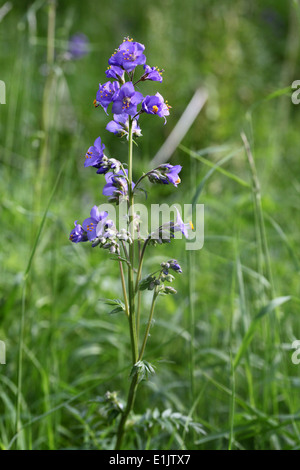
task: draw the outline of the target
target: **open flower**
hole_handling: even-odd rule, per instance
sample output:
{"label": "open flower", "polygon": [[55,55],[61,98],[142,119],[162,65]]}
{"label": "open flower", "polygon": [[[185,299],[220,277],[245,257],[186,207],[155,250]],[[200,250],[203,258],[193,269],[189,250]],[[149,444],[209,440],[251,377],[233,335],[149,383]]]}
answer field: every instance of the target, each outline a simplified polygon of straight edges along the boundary
{"label": "open flower", "polygon": [[99,136],[95,141],[93,146],[89,147],[88,151],[86,152],[86,156],[84,164],[85,167],[91,166],[96,168],[100,168],[102,163],[103,156],[104,156],[103,152],[105,148],[105,145],[101,143],[101,139]]}
{"label": "open flower", "polygon": [[117,66],[110,65],[105,72],[107,78],[112,78],[124,83],[124,71],[121,67]]}
{"label": "open flower", "polygon": [[[106,130],[115,134],[121,137],[125,135],[126,135],[128,140],[129,130],[129,118],[128,114],[124,113],[120,114],[115,114],[114,116],[114,120],[109,122],[106,127]],[[141,130],[138,124],[137,119],[134,119],[132,123],[132,132],[133,136],[139,137],[143,134],[141,134]]]}
{"label": "open flower", "polygon": [[91,210],[90,215],[90,217],[84,220],[82,226],[86,233],[88,238],[90,241],[94,240],[97,236],[96,232],[98,223],[104,219],[108,216],[108,213],[104,211],[100,212],[95,204]]}
{"label": "open flower", "polygon": [[137,112],[137,105],[143,100],[143,96],[140,92],[136,92],[132,83],[133,82],[126,82],[120,89],[119,93],[114,96],[112,111],[115,114],[120,114],[125,113],[129,115],[135,115]]}
{"label": "open flower", "polygon": [[194,228],[192,222],[185,224],[182,220],[180,213],[176,206],[175,207],[177,214],[176,221],[171,221],[166,223],[162,225],[156,230],[149,235],[149,237],[153,242],[162,243],[168,243],[175,237],[174,233],[179,231],[188,239],[188,230]]}
{"label": "open flower", "polygon": [[74,243],[84,242],[88,240],[87,234],[86,233],[82,226],[75,221],[74,223],[75,227],[70,233],[69,238],[69,240],[73,242]]}
{"label": "open flower", "polygon": [[146,47],[142,44],[128,39],[129,40],[124,40],[115,53],[111,57],[108,61],[109,65],[117,66],[121,67],[128,72],[133,71],[136,67],[136,66],[145,64],[146,58],[143,52]]}
{"label": "open flower", "polygon": [[114,96],[115,97],[119,90],[120,86],[118,82],[112,82],[108,81],[102,85],[99,82],[99,89],[96,94],[96,98],[94,101],[94,106],[97,107],[101,105],[106,113],[107,115],[107,109],[109,105],[113,100]]}
{"label": "open flower", "polygon": [[180,165],[177,165],[173,166],[169,164],[164,164],[166,165],[161,165],[162,170],[165,171],[165,175],[169,183],[173,184],[176,188],[181,181],[179,175],[180,172],[182,168]]}
{"label": "open flower", "polygon": [[174,232],[180,231],[187,239],[188,237],[188,230],[194,228],[192,222],[190,221],[189,223],[185,224],[182,220],[179,210],[175,207],[177,212],[177,216],[176,221],[174,224]]}
{"label": "open flower", "polygon": [[145,112],[149,114],[155,114],[159,116],[160,117],[164,117],[166,123],[166,119],[165,116],[167,116],[171,113],[169,113],[170,106],[166,103],[165,103],[163,98],[161,94],[159,93],[154,94],[156,95],[147,95],[144,99],[142,103],[142,112]]}
{"label": "open flower", "polygon": [[176,187],[181,181],[179,175],[180,172],[182,168],[180,165],[163,164],[158,167],[150,172],[148,174],[149,181],[153,183],[167,184],[171,183],[172,184]]}
{"label": "open flower", "polygon": [[162,82],[162,73],[165,71],[162,69],[157,68],[159,67],[151,67],[145,64],[144,67],[143,67],[145,71],[143,75],[140,80],[141,81],[149,80],[153,81],[157,81]]}

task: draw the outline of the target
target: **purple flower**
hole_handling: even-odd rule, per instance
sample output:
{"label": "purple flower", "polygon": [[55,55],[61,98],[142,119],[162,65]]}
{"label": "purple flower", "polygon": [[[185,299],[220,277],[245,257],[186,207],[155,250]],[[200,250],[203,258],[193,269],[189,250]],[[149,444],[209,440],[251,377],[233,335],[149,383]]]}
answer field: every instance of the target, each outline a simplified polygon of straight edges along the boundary
{"label": "purple flower", "polygon": [[115,114],[120,114],[125,113],[131,115],[135,115],[137,112],[137,105],[143,100],[143,96],[140,92],[136,92],[132,83],[133,82],[127,82],[121,86],[119,93],[115,96],[112,108],[112,112]]}
{"label": "purple flower", "polygon": [[102,163],[103,156],[104,154],[103,153],[105,146],[104,144],[101,144],[101,139],[99,136],[95,141],[93,146],[89,147],[88,151],[87,151],[85,160],[84,165],[86,167],[91,166],[96,168],[100,168]]}
{"label": "purple flower", "polygon": [[114,223],[111,219],[104,218],[104,219],[99,222],[96,229],[96,234],[98,238],[102,238],[102,237],[106,239],[111,237],[115,235],[117,232]]}
{"label": "purple flower", "polygon": [[182,270],[180,265],[178,264],[177,260],[173,260],[175,259],[169,261],[170,265],[170,269],[171,269],[179,273],[182,273]]}
{"label": "purple flower", "polygon": [[167,262],[168,266],[169,264],[169,269],[171,269],[175,271],[176,272],[181,274],[182,272],[181,266],[179,264],[177,260],[173,259],[172,259]]}
{"label": "purple flower", "polygon": [[124,71],[121,67],[117,66],[109,66],[105,72],[107,78],[112,78],[122,82],[123,84],[124,82]]}
{"label": "purple flower", "polygon": [[79,59],[81,58],[89,52],[89,41],[87,37],[87,36],[82,33],[77,33],[72,36],[69,40],[68,50],[68,54],[70,57],[70,59]]}
{"label": "purple flower", "polygon": [[146,58],[143,53],[145,46],[137,42],[133,42],[132,40],[126,40],[126,38],[117,50],[111,57],[108,61],[109,65],[117,66],[121,67],[128,72],[133,71],[136,67],[136,66],[145,64]]}
{"label": "purple flower", "polygon": [[[128,192],[128,186],[127,181],[122,170],[115,174],[111,172],[107,173],[105,177],[107,184],[104,186],[102,194],[109,197],[114,199],[114,200],[119,198],[121,196],[126,196]],[[127,175],[129,170],[125,170]]]}
{"label": "purple flower", "polygon": [[143,68],[144,68],[145,72],[141,78],[140,80],[142,81],[149,80],[162,82],[162,74],[164,71],[162,68],[161,70],[157,67],[151,67],[145,64]]}
{"label": "purple flower", "polygon": [[[115,134],[121,137],[125,135],[126,135],[128,140],[129,128],[129,118],[128,114],[124,113],[120,114],[114,114],[114,120],[109,122],[106,127],[106,130]],[[132,134],[136,136],[137,137],[141,136],[141,130],[139,126],[136,117],[136,119],[133,120],[132,125]]]}
{"label": "purple flower", "polygon": [[169,110],[170,106],[166,103],[165,103],[163,98],[161,94],[160,93],[156,93],[156,95],[151,95],[153,96],[148,95],[145,97],[142,103],[142,112],[145,112],[149,114],[155,114],[159,116],[159,117],[163,117],[165,118],[165,122],[166,124],[166,120],[165,116],[170,115]]}
{"label": "purple flower", "polygon": [[96,232],[98,223],[104,219],[108,216],[108,213],[104,211],[102,212],[99,211],[97,206],[96,205],[91,209],[90,216],[92,216],[84,220],[82,225],[87,234],[87,236],[90,241],[94,240],[97,236]]}
{"label": "purple flower", "polygon": [[181,181],[179,175],[180,170],[181,171],[182,167],[179,165],[163,164],[158,167],[150,172],[149,171],[148,177],[150,182],[155,183],[169,184],[170,183],[174,185],[176,187]]}
{"label": "purple flower", "polygon": [[[160,244],[163,243],[168,243],[175,237],[174,233],[180,231],[188,239],[188,229],[194,229],[192,222],[186,224],[182,221],[180,213],[176,206],[175,207],[177,214],[176,221],[170,221],[162,225],[156,230],[149,235],[149,239]],[[174,266],[176,268],[175,263]]]}
{"label": "purple flower", "polygon": [[108,81],[102,85],[99,82],[99,90],[97,91],[96,98],[94,101],[94,106],[97,107],[101,105],[106,113],[107,115],[107,109],[109,105],[117,94],[119,90],[120,86],[118,82],[112,82]]}
{"label": "purple flower", "polygon": [[190,221],[189,223],[185,224],[182,220],[179,210],[175,207],[177,212],[177,216],[176,221],[174,224],[174,232],[180,231],[187,239],[188,237],[188,231],[186,230],[192,229],[194,228],[192,222]]}
{"label": "purple flower", "polygon": [[181,171],[182,167],[179,165],[177,165],[173,166],[169,164],[166,164],[164,165],[167,170],[165,174],[166,177],[169,183],[173,184],[176,188],[181,181],[180,177],[179,176],[179,172]]}
{"label": "purple flower", "polygon": [[[128,185],[127,180],[122,170],[117,173],[108,172],[105,177],[107,184],[104,186],[102,194],[109,197],[108,202],[116,202],[118,205],[119,198],[123,197],[127,197],[128,191]],[[126,175],[128,175],[128,171],[129,170],[125,169]],[[132,189],[134,188],[134,184],[132,181]]]}
{"label": "purple flower", "polygon": [[69,241],[70,240],[74,243],[84,242],[88,240],[88,239],[87,235],[82,226],[75,221],[74,223],[75,227],[70,233],[69,237]]}

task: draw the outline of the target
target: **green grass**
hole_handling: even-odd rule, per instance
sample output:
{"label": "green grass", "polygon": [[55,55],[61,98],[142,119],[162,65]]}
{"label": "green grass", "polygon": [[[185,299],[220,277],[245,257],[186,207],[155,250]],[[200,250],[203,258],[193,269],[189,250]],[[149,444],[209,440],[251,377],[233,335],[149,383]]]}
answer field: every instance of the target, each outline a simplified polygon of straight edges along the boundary
{"label": "green grass", "polygon": [[[173,284],[179,294],[158,299],[154,322],[144,358],[155,366],[155,374],[140,384],[134,414],[128,424],[125,442],[126,449],[300,449],[299,365],[292,364],[292,342],[300,337],[299,306],[299,142],[300,108],[291,103],[290,84],[299,77],[299,2],[263,1],[255,6],[245,0],[187,2],[184,8],[179,0],[156,2],[111,2],[97,7],[97,2],[59,2],[55,15],[46,1],[13,2],[13,8],[0,22],[0,80],[6,81],[6,105],[0,105],[1,268],[0,339],[6,342],[6,365],[0,365],[0,449],[111,449],[114,445],[113,403],[103,402],[106,391],[117,391],[119,400],[125,401],[129,384],[131,352],[127,320],[123,314],[109,315],[109,307],[98,299],[120,297],[121,287],[117,263],[110,262],[107,251],[71,244],[67,239],[75,219],[82,220],[91,206],[103,202],[101,178],[82,166],[83,155],[100,134],[111,156],[126,160],[127,147],[106,131],[107,116],[92,104],[99,81],[104,82],[108,57],[126,34],[145,44],[149,64],[165,69],[164,80],[158,89],[173,107],[167,124],[152,116],[141,120],[143,135],[134,151],[134,178],[146,169],[199,86],[205,87],[210,95],[206,105],[170,161],[183,166],[179,188],[147,185],[149,203],[201,203],[205,205],[205,244],[199,252],[185,252],[183,240],[162,247],[150,248],[144,264],[144,273],[153,272],[162,259],[177,258],[185,271]],[[91,41],[91,53],[77,62],[60,64],[57,57],[71,33],[83,31]],[[146,325],[151,299],[146,296],[140,323]],[[157,92],[158,83],[145,83],[144,93]],[[46,76],[47,64],[51,67],[55,47],[54,70]]]}

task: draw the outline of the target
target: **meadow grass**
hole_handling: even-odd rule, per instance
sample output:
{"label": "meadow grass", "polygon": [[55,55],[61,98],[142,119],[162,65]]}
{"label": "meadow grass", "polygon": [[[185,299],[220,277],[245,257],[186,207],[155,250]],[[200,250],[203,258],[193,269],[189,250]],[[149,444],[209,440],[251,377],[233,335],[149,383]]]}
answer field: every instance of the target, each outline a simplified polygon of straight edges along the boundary
{"label": "meadow grass", "polygon": [[[149,52],[149,63],[166,69],[160,91],[173,107],[166,126],[154,118],[143,125],[143,137],[135,151],[134,176],[147,169],[149,163],[175,125],[199,85],[208,90],[208,102],[170,161],[183,167],[179,188],[160,187],[150,195],[152,203],[168,202],[201,203],[205,204],[205,242],[202,251],[185,251],[183,241],[151,249],[144,263],[144,273],[153,271],[162,258],[177,257],[184,271],[174,284],[179,294],[159,299],[145,357],[155,367],[156,374],[140,384],[134,412],[127,426],[125,445],[126,449],[298,449],[300,445],[299,365],[291,363],[293,341],[300,338],[299,311],[299,138],[300,110],[291,101],[290,83],[299,78],[299,2],[263,1],[254,7],[245,0],[186,2],[184,9],[180,0],[153,2],[112,2],[98,6],[96,2],[54,2],[38,1],[11,2],[13,7],[0,21],[0,80],[6,81],[6,105],[0,105],[1,211],[2,230],[0,339],[6,342],[6,365],[0,365],[0,449],[113,449],[116,428],[112,410],[103,399],[107,391],[117,391],[120,401],[125,401],[129,384],[131,350],[125,315],[109,315],[102,298],[118,298],[122,289],[117,264],[110,261],[108,252],[69,243],[68,236],[75,218],[84,219],[88,207],[103,202],[102,182],[82,167],[85,151],[100,134],[112,157],[125,157],[127,149],[105,131],[106,115],[92,105],[99,81],[103,82],[107,59],[126,34],[145,44]],[[69,36],[81,30],[92,42],[89,55],[67,64],[59,62],[58,55],[65,50]],[[146,324],[152,295],[142,305],[141,324]],[[147,82],[147,94],[157,89]]]}

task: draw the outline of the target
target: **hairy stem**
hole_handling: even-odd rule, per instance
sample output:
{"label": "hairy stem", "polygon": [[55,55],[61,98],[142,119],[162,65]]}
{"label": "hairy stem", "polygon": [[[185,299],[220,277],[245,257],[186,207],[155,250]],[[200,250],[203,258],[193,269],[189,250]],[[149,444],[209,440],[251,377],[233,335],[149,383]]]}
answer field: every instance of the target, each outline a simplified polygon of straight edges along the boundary
{"label": "hairy stem", "polygon": [[139,355],[138,359],[139,361],[142,360],[144,353],[146,345],[148,339],[151,326],[153,318],[154,311],[155,305],[156,300],[158,295],[157,287],[155,287],[153,295],[151,307],[147,325],[141,349]]}
{"label": "hairy stem", "polygon": [[125,307],[125,311],[128,318],[129,316],[129,310],[128,299],[127,294],[125,281],[123,268],[122,263],[123,262],[119,261],[120,274],[121,278],[122,287],[124,299]]}
{"label": "hairy stem", "polygon": [[121,420],[120,420],[118,429],[117,438],[115,449],[116,450],[120,450],[122,446],[122,443],[124,435],[125,426],[128,416],[132,410],[135,398],[137,388],[138,384],[138,374],[134,374],[128,394],[127,403],[124,411],[121,416]]}
{"label": "hairy stem", "polygon": [[138,290],[138,286],[141,276],[143,261],[145,253],[146,248],[149,241],[151,239],[149,238],[145,240],[141,253],[139,261],[138,271],[137,274],[135,288],[135,294]]}
{"label": "hairy stem", "polygon": [[136,363],[138,355],[137,334],[136,330],[135,309],[134,294],[135,296],[134,275],[134,210],[133,208],[134,204],[134,200],[132,188],[132,120],[129,116],[129,135],[128,142],[129,140],[128,163],[128,175],[129,183],[128,187],[129,201],[129,216],[128,218],[129,226],[132,242],[129,246],[129,258],[131,266],[128,269],[128,279],[129,301],[129,320],[131,340],[132,358],[133,365]]}
{"label": "hairy stem", "polygon": [[[129,218],[128,216],[129,229],[131,236],[132,242],[129,246],[129,254],[130,266],[128,266],[128,286],[129,308],[129,325],[131,342],[132,358],[132,365],[134,366],[138,359],[138,348],[135,313],[135,294],[134,271],[134,212],[133,208],[134,200],[132,188],[132,149],[133,145],[132,132],[132,118],[129,116],[129,133],[128,140],[129,144],[128,157],[128,192],[129,196],[128,211]],[[115,448],[116,450],[120,449],[122,444],[127,418],[133,407],[138,383],[138,378],[137,373],[133,375],[127,399],[127,403],[124,411],[121,416],[117,432],[117,439]]]}

